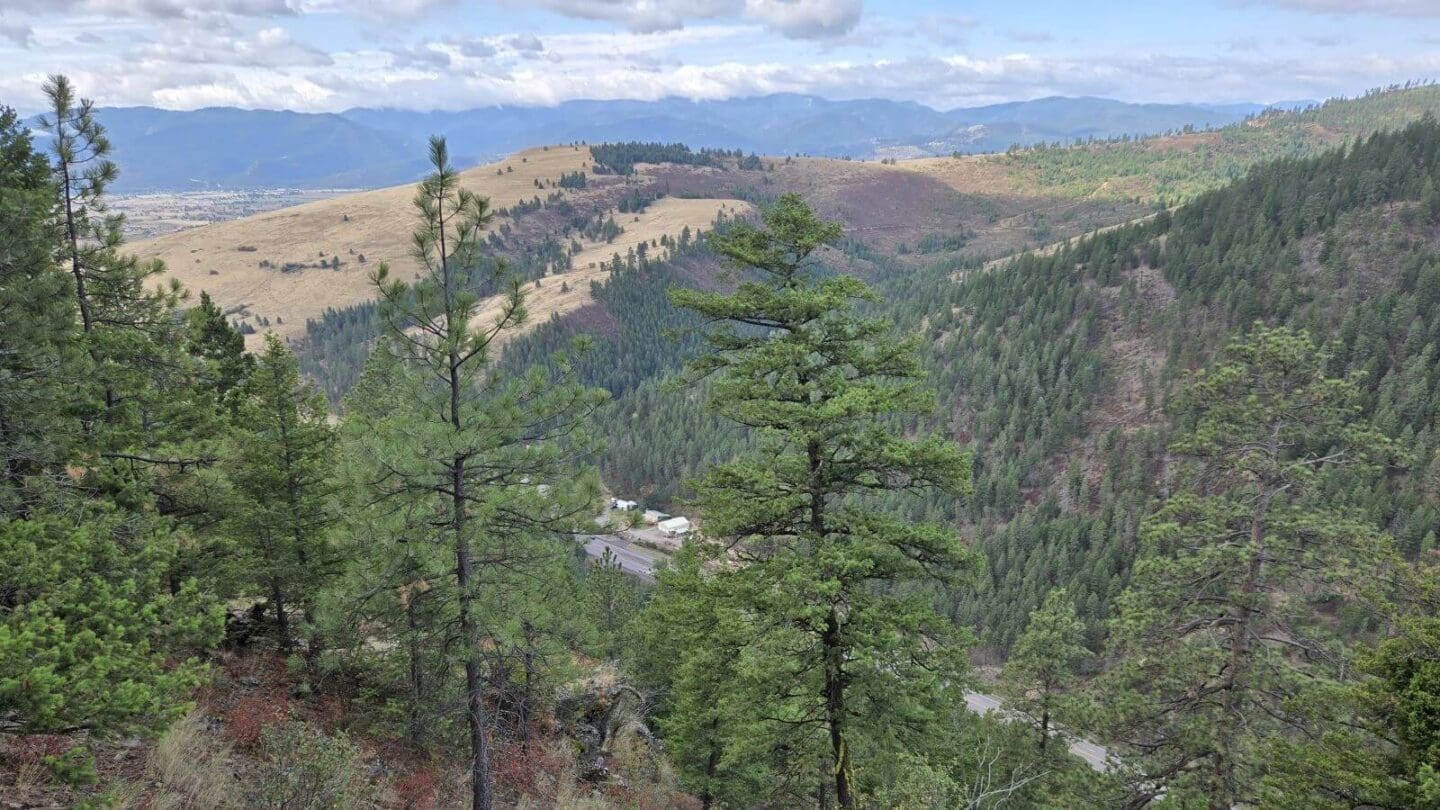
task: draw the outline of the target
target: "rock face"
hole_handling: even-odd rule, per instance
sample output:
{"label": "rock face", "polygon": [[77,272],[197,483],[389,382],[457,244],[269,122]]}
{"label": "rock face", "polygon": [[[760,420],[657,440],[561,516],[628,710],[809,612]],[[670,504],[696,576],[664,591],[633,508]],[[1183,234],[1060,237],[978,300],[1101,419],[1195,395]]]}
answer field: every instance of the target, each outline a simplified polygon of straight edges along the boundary
{"label": "rock face", "polygon": [[603,673],[567,687],[555,705],[555,715],[562,731],[580,746],[581,778],[593,782],[611,781],[610,755],[620,746],[638,744],[658,753],[662,744],[656,739],[646,723],[649,706],[647,698],[633,687],[615,681],[610,673]]}

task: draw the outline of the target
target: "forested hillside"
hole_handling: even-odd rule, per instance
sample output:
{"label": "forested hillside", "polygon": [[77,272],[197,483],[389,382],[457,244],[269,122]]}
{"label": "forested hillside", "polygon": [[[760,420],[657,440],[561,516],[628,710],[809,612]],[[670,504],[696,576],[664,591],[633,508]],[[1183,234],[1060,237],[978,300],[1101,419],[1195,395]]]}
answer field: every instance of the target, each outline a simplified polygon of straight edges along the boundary
{"label": "forested hillside", "polygon": [[[364,301],[308,323],[300,357],[274,334],[248,349],[230,306],[131,255],[104,201],[118,170],[93,108],[59,75],[44,85],[53,109],[37,133],[0,110],[0,792],[21,806],[758,808],[1429,807],[1440,793],[1440,621],[1440,122],[1413,114],[1431,103],[1431,86],[1338,105],[1252,126],[1271,141],[1237,150],[1233,167],[1275,156],[1213,191],[1227,169],[1138,162],[1132,171],[1188,200],[1175,207],[1101,198],[1060,207],[1074,189],[1061,177],[1050,194],[978,194],[892,166],[816,165],[654,143],[605,144],[513,206],[475,192],[438,136],[407,213],[376,209],[374,227],[410,235],[407,265],[375,260]],[[590,559],[586,545],[625,521],[611,495],[687,511],[699,527],[661,567],[631,576],[610,551]],[[737,201],[698,228],[633,240],[580,269],[571,260],[615,243],[646,214],[721,193]],[[1130,172],[1131,143],[1068,152],[1096,172]],[[994,251],[1038,244],[1041,233],[1066,241],[996,264]],[[585,297],[546,312],[541,305],[583,278]],[[1008,711],[976,714],[969,699],[1002,700]]]}
{"label": "forested hillside", "polygon": [[[879,297],[868,310],[927,339],[926,365],[943,410],[924,424],[976,449],[973,498],[962,500],[941,496],[888,505],[913,519],[939,520],[962,527],[987,562],[975,588],[951,588],[937,595],[943,609],[997,655],[1010,648],[1048,594],[1062,588],[1081,628],[1078,640],[1098,651],[1123,643],[1126,618],[1115,611],[1134,582],[1135,563],[1153,553],[1154,504],[1188,485],[1178,434],[1195,416],[1178,393],[1232,341],[1277,325],[1305,335],[1291,357],[1352,388],[1345,405],[1374,432],[1385,463],[1379,467],[1341,465],[1312,481],[1307,499],[1324,499],[1358,534],[1379,533],[1405,563],[1428,566],[1436,541],[1440,459],[1436,452],[1436,290],[1440,288],[1440,196],[1436,192],[1440,126],[1429,120],[1315,157],[1269,163],[1235,184],[1135,226],[1105,232],[1045,256],[1027,256],[954,283],[950,269],[899,269],[852,245],[848,252],[869,261]],[[755,438],[698,410],[707,390],[619,381],[602,362],[586,378],[614,386],[618,399],[600,418],[611,440],[600,466],[611,486],[655,499],[678,497],[680,481],[749,447]],[[1309,608],[1285,619],[1292,640],[1320,626],[1352,642],[1380,631],[1407,609],[1404,592],[1361,598],[1330,581],[1311,586]],[[692,325],[634,275],[613,279],[609,295],[636,295],[626,305],[680,331]],[[690,350],[682,342],[666,360],[647,350],[646,365],[678,367]],[[624,336],[612,333],[600,350],[606,360],[628,355]],[[557,323],[517,346],[555,342],[565,327]],[[1195,760],[1166,762],[1178,781]],[[1344,576],[1345,564],[1336,560],[1330,576]]]}

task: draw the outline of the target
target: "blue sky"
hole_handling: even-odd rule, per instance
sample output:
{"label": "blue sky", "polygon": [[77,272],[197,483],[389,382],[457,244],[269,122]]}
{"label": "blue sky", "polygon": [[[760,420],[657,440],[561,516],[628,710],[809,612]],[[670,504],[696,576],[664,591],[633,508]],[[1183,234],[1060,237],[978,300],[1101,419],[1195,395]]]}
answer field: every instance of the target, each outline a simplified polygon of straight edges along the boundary
{"label": "blue sky", "polygon": [[547,105],[580,98],[728,98],[775,92],[812,93],[831,98],[883,97],[947,108],[1056,95],[1096,95],[1135,101],[1268,102],[1331,97],[1389,83],[1440,77],[1440,0],[1194,0],[1190,2],[855,0],[0,0],[0,102],[29,112],[39,104],[38,86],[48,72],[68,72],[85,94],[106,105],[150,105],[182,109],[218,105],[330,112],[360,105],[446,110],[504,104]]}

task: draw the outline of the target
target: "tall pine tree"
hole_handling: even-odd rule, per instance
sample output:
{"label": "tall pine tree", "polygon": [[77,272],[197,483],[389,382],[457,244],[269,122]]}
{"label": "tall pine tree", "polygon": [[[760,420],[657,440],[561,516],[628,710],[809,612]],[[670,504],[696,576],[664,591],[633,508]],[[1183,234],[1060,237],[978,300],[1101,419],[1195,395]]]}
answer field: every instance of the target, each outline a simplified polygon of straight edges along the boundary
{"label": "tall pine tree", "polygon": [[295,357],[274,334],[266,336],[266,345],[244,387],[237,409],[229,473],[237,498],[230,519],[241,554],[243,571],[258,591],[268,596],[278,630],[281,649],[290,649],[294,641],[290,615],[296,606],[306,605],[306,619],[312,619],[311,597],[337,569],[327,534],[335,519],[330,483],[335,445],[324,396],[300,378]]}
{"label": "tall pine tree", "polygon": [[1077,679],[1079,666],[1090,654],[1083,644],[1085,628],[1063,588],[1049,593],[1041,607],[1031,613],[1027,627],[1015,644],[1001,673],[1001,679],[1009,707],[1020,712],[1035,724],[1039,733],[1038,745],[1042,753],[1050,748],[1056,712],[1063,710]]}
{"label": "tall pine tree", "polygon": [[13,110],[0,109],[0,514],[22,516],[35,506],[49,483],[58,480],[80,434],[70,415],[76,405],[70,374],[81,357],[73,297],[69,293],[66,276],[55,267],[52,254],[59,244],[58,222],[54,216],[54,190],[47,161],[33,148],[30,137]]}
{"label": "tall pine tree", "polygon": [[391,355],[376,362],[388,372],[387,382],[401,393],[401,408],[367,424],[358,451],[371,460],[375,474],[370,484],[379,500],[413,503],[412,517],[430,526],[429,536],[448,544],[451,565],[421,574],[429,585],[442,586],[463,671],[473,808],[487,810],[495,803],[490,758],[491,715],[487,706],[484,649],[490,629],[482,625],[488,589],[505,589],[511,573],[567,551],[556,536],[581,519],[592,520],[599,493],[593,477],[579,474],[571,459],[585,448],[582,426],[604,395],[576,384],[564,359],[511,376],[497,368],[498,341],[521,325],[526,315],[521,285],[513,278],[502,281],[497,315],[487,317],[480,297],[482,230],[492,215],[488,201],[462,188],[443,139],[435,138],[429,148],[434,172],[421,183],[414,201],[422,222],[413,239],[413,256],[427,271],[414,285],[391,279],[386,264],[375,275],[387,337],[377,349]]}
{"label": "tall pine tree", "polygon": [[791,788],[849,808],[859,805],[865,767],[907,747],[921,748],[927,725],[953,701],[963,674],[963,655],[953,626],[933,610],[925,594],[926,583],[957,583],[975,562],[953,529],[903,520],[884,507],[884,497],[938,488],[963,497],[970,485],[970,458],[945,440],[904,436],[902,420],[933,408],[933,395],[922,385],[915,340],[896,340],[883,320],[855,314],[875,296],[855,277],[823,275],[814,253],[840,236],[840,226],[820,220],[799,196],[787,194],[763,214],[763,228],[742,224],[711,238],[712,249],[748,273],[732,292],[673,290],[672,299],[714,326],[705,334],[710,350],[690,366],[690,379],[712,379],[711,409],[758,434],[758,449],[741,460],[720,466],[696,482],[707,535],[732,552],[734,565],[717,569],[710,592],[742,623],[738,670],[747,687],[748,710],[763,721],[765,733],[729,743],[770,759]]}
{"label": "tall pine tree", "polygon": [[1358,508],[1348,508],[1323,489],[1327,476],[1342,466],[1354,473],[1384,461],[1391,453],[1389,443],[1359,417],[1359,392],[1354,383],[1325,374],[1325,357],[1305,333],[1262,326],[1231,344],[1212,368],[1191,380],[1179,400],[1183,429],[1171,445],[1178,488],[1151,516],[1142,532],[1151,554],[1137,564],[1133,586],[1119,599],[1114,640],[1120,661],[1101,683],[1101,696],[1115,711],[1114,732],[1125,741],[1142,773],[1140,792],[1200,797],[1216,810],[1257,802],[1269,744],[1300,721],[1294,707],[1308,692],[1343,671],[1342,646],[1326,622],[1315,621],[1317,600],[1360,594],[1365,584],[1379,582],[1394,557],[1393,540],[1379,532]]}

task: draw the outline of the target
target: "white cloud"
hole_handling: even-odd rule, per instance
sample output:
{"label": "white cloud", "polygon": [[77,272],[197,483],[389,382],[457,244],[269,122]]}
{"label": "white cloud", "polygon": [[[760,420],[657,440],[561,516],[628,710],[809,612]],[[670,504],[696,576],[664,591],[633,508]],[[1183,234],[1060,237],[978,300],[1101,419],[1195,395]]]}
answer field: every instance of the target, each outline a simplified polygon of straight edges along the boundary
{"label": "white cloud", "polygon": [[[712,19],[735,14],[741,9],[740,0],[533,0],[533,5],[572,18],[618,23],[633,31],[643,33],[672,30],[682,27],[687,20]],[[501,0],[507,5],[532,5],[518,0]]]}
{"label": "white cloud", "polygon": [[[1406,56],[1357,55],[1340,61],[1319,49],[1293,56],[1218,53],[1204,58],[1120,53],[1089,55],[918,56],[904,59],[842,58],[796,63],[754,57],[738,48],[755,29],[710,25],[655,34],[554,34],[546,37],[544,60],[512,47],[508,37],[435,40],[400,48],[335,53],[331,65],[275,30],[204,36],[191,32],[140,45],[111,64],[36,64],[36,69],[0,72],[0,100],[31,110],[40,107],[39,86],[48,69],[69,72],[83,93],[105,105],[147,104],[185,109],[214,104],[329,112],[355,106],[460,109],[496,104],[549,105],[575,99],[657,99],[669,96],[716,100],[778,92],[809,93],[832,98],[885,97],[947,108],[1050,95],[1093,95],[1156,101],[1266,101],[1288,98],[1318,98],[1440,72],[1440,54],[1428,51]],[[683,54],[735,50],[734,58],[699,63]]]}
{"label": "white cloud", "polygon": [[45,13],[84,13],[116,19],[166,19],[203,16],[209,14],[223,14],[247,17],[270,17],[295,15],[299,10],[298,0],[6,0],[6,10],[18,12]]}
{"label": "white cloud", "polygon": [[6,40],[20,48],[33,48],[37,43],[33,29],[28,25],[0,19],[0,40]]}
{"label": "white cloud", "polygon": [[[728,98],[784,91],[838,98],[883,97],[951,107],[1049,95],[1102,95],[1134,100],[1223,102],[1322,97],[1440,73],[1440,53],[1419,43],[1355,44],[1346,19],[1232,49],[1201,36],[1194,44],[1207,52],[1167,55],[1099,40],[1081,46],[1068,38],[1046,41],[1024,28],[1025,20],[981,21],[961,14],[863,14],[862,0],[530,0],[553,12],[609,25],[560,24],[549,30],[527,14],[521,31],[497,27],[494,15],[470,15],[474,0],[50,0],[0,0],[0,102],[34,110],[45,73],[68,72],[85,94],[106,105],[145,104],[180,107],[220,104],[326,112],[359,106],[468,108],[498,103],[544,105],[579,99]],[[1355,3],[1336,0],[1221,0],[1226,3],[1323,9]],[[1406,0],[1371,0],[1364,7],[1419,14]],[[452,4],[456,10],[422,24],[411,20]],[[1424,25],[1414,25],[1411,40],[1427,36]],[[486,0],[491,5],[519,4],[527,0]],[[994,49],[1007,47],[1029,51],[1007,55]]]}
{"label": "white cloud", "polygon": [[452,55],[435,43],[422,43],[412,46],[391,48],[387,50],[391,57],[391,65],[401,68],[414,68],[422,70],[441,70],[449,68],[453,62]]}
{"label": "white cloud", "polygon": [[785,36],[795,38],[824,38],[842,35],[854,29],[862,14],[862,0],[746,0],[745,16],[759,21]]}
{"label": "white cloud", "polygon": [[541,39],[533,34],[523,34],[510,37],[505,40],[505,44],[511,49],[518,52],[535,53],[539,53],[544,51],[545,47]]}
{"label": "white cloud", "polygon": [[131,49],[130,54],[138,60],[166,64],[180,63],[201,65],[266,67],[270,68],[327,66],[333,64],[332,57],[321,50],[296,42],[285,29],[277,27],[264,28],[249,35],[232,35],[198,27],[174,30],[162,39],[140,44]]}
{"label": "white cloud", "polygon": [[[740,18],[759,22],[770,30],[791,38],[825,38],[845,34],[854,28],[862,13],[862,0],[533,0],[533,5],[568,17],[617,23],[634,32],[649,33],[679,29],[689,21]],[[521,0],[500,0],[507,5],[521,5]]]}
{"label": "white cloud", "polygon": [[423,17],[441,9],[457,5],[458,0],[287,0],[291,2],[296,2],[304,13],[321,13],[348,14],[367,19],[384,21],[414,19]]}

